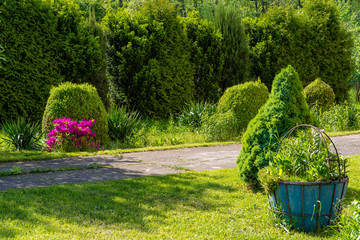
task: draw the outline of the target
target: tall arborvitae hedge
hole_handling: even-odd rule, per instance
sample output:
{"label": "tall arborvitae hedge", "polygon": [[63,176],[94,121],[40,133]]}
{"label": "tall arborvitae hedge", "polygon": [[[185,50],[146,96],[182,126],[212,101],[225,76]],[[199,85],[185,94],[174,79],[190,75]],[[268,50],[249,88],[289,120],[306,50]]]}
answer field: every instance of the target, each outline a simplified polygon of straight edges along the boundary
{"label": "tall arborvitae hedge", "polygon": [[298,72],[304,87],[317,78],[325,79],[323,80],[333,88],[336,96],[336,100],[341,101],[347,99],[348,80],[352,74],[353,62],[351,58],[353,42],[351,35],[342,24],[337,7],[329,1],[323,0],[315,0],[313,1],[308,1],[304,8],[298,9],[275,7],[271,8],[264,14],[257,18],[245,18],[243,21],[247,27],[247,32],[250,38],[250,58],[252,63],[251,70],[252,77],[256,77],[260,76],[261,80],[270,88],[275,75],[290,63]]}
{"label": "tall arborvitae hedge", "polygon": [[77,5],[68,1],[57,1],[49,3],[39,0],[5,0],[0,7],[0,39],[5,51],[7,61],[2,63],[3,67],[0,73],[0,122],[20,116],[29,117],[34,120],[41,120],[51,87],[64,81],[79,82],[86,82],[104,66],[106,60],[102,57],[100,45],[91,32],[84,27],[77,12]]}
{"label": "tall arborvitae hedge", "polygon": [[247,182],[257,182],[257,174],[258,170],[268,165],[270,159],[277,146],[280,137],[293,127],[299,124],[310,123],[310,114],[309,109],[303,94],[303,88],[298,75],[293,67],[289,66],[282,70],[274,79],[271,92],[268,100],[260,109],[257,115],[250,122],[242,138],[242,148],[237,161],[240,177]]}
{"label": "tall arborvitae hedge", "polygon": [[195,100],[198,101],[217,102],[221,94],[220,82],[221,84],[223,65],[224,61],[222,49],[222,35],[217,29],[216,31],[213,23],[199,17],[199,12],[190,12],[186,17],[182,17],[181,20],[187,34],[187,36],[190,42],[190,47],[191,61],[195,67],[194,79],[195,87]]}
{"label": "tall arborvitae hedge", "polygon": [[2,63],[2,69],[0,73],[0,121],[8,120],[15,117],[20,116],[30,117],[37,120],[41,119],[50,90],[51,86],[60,83],[64,78],[60,73],[57,57],[54,50],[57,49],[56,40],[57,15],[50,5],[37,0],[21,0],[17,1],[7,0],[0,7],[0,17],[1,21],[0,30],[0,39],[5,51],[7,61]]}
{"label": "tall arborvitae hedge", "polygon": [[193,100],[193,95],[194,83],[193,79],[194,67],[190,60],[189,43],[173,4],[166,0],[150,0],[144,2],[143,6],[138,10],[132,11],[128,9],[120,9],[116,12],[110,12],[105,18],[103,22],[108,31],[108,42],[109,46],[108,53],[109,70],[114,84],[125,93],[130,108],[139,110],[143,114],[159,117],[168,117],[169,115],[179,113],[185,105]]}
{"label": "tall arborvitae hedge", "polygon": [[223,37],[222,51],[224,55],[224,64],[222,73],[222,77],[220,85],[223,92],[229,87],[248,81],[249,71],[249,56],[248,41],[242,21],[242,12],[232,4],[227,6],[220,4],[216,6],[214,19],[216,27],[222,33]]}

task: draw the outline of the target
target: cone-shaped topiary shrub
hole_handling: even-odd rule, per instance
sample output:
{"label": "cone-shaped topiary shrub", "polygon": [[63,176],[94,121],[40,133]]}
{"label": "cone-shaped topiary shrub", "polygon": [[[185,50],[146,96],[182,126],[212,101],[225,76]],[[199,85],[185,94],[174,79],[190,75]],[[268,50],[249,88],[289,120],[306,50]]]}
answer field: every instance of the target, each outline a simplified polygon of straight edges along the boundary
{"label": "cone-shaped topiary shrub", "polygon": [[43,118],[42,127],[44,133],[48,134],[53,127],[52,121],[55,119],[64,118],[70,118],[79,122],[79,121],[93,119],[96,121],[90,130],[96,133],[95,140],[102,142],[106,141],[108,138],[108,131],[107,114],[104,106],[97,92],[96,88],[88,84],[75,84],[67,82],[51,89],[49,98],[45,110]]}
{"label": "cone-shaped topiary shrub", "polygon": [[303,88],[298,75],[291,65],[284,69],[275,77],[270,95],[268,100],[260,109],[257,115],[250,122],[247,129],[242,138],[242,148],[237,161],[240,177],[247,182],[257,183],[257,174],[258,170],[268,165],[271,155],[276,149],[279,138],[288,130],[298,124],[310,122],[310,113],[303,94]]}
{"label": "cone-shaped topiary shrub", "polygon": [[259,110],[261,106],[265,104],[266,100],[268,99],[269,93],[266,85],[262,83],[259,80],[255,82],[247,82],[243,84],[236,85],[228,88],[220,99],[218,105],[220,111],[225,112],[229,111],[233,111],[238,121],[238,125],[239,131],[245,130],[247,126],[251,119],[255,117]]}
{"label": "cone-shaped topiary shrub", "polygon": [[335,99],[335,95],[333,90],[330,85],[329,85],[323,81],[319,78],[317,78],[317,79],[304,88],[304,92],[305,98],[309,106],[313,105],[317,105],[318,107],[322,109],[326,109],[332,105],[334,103]]}

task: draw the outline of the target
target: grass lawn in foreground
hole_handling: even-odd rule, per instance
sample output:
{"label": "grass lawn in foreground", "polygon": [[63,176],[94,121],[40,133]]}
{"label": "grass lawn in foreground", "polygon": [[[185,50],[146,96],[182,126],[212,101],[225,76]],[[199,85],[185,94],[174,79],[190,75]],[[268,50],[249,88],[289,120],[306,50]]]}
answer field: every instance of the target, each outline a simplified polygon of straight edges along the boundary
{"label": "grass lawn in foreground", "polygon": [[[302,239],[336,239],[326,231],[316,234],[306,234],[293,231],[289,233],[274,225],[271,215],[267,209],[267,198],[262,192],[254,193],[248,190],[245,183],[239,180],[236,169],[226,169],[213,171],[195,172],[153,177],[145,177],[122,180],[65,185],[29,189],[9,190],[0,192],[0,238],[19,239]],[[351,160],[349,172],[350,181],[347,193],[347,203],[360,196],[360,177],[358,173],[360,168],[360,156],[353,156]]]}

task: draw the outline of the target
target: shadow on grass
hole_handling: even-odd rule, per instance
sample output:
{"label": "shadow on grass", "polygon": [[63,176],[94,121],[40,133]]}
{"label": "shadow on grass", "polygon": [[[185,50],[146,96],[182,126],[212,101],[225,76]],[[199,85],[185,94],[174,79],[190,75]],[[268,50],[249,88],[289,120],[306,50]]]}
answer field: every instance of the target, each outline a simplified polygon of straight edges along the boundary
{"label": "shadow on grass", "polygon": [[[46,217],[54,218],[59,221],[77,225],[96,224],[104,225],[115,224],[119,227],[126,229],[134,229],[145,232],[151,231],[147,226],[149,217],[154,221],[161,223],[166,217],[167,212],[180,208],[184,211],[214,211],[225,204],[220,201],[213,201],[207,196],[209,191],[229,192],[238,191],[230,182],[224,182],[221,176],[202,176],[190,174],[171,175],[128,179],[118,181],[110,181],[54,186],[39,188],[15,190],[8,190],[0,193],[0,222],[22,222],[19,224],[46,228],[52,224]],[[18,230],[12,226],[0,225],[0,237],[16,237]]]}

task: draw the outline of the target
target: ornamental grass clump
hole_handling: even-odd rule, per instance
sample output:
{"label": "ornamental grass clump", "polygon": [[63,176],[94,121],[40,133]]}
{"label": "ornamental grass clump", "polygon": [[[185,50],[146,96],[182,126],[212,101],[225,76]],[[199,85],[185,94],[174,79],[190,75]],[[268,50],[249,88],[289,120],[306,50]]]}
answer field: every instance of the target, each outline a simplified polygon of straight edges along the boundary
{"label": "ornamental grass clump", "polygon": [[0,128],[3,132],[3,136],[0,135],[0,143],[4,143],[5,147],[13,147],[17,150],[38,150],[42,148],[41,143],[42,138],[43,134],[41,130],[41,125],[37,122],[33,122],[29,119],[21,117],[16,120],[7,121],[2,124],[0,124]]}
{"label": "ornamental grass clump", "polygon": [[64,118],[60,119],[56,119],[52,122],[55,128],[50,131],[48,135],[49,137],[48,141],[46,142],[48,151],[63,151],[67,152],[76,151],[82,151],[99,150],[99,143],[94,140],[96,133],[91,131],[91,127],[92,127],[95,120],[92,119],[88,120],[83,120],[79,123],[68,118]]}

